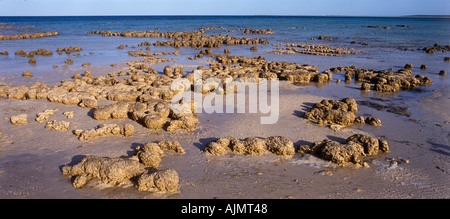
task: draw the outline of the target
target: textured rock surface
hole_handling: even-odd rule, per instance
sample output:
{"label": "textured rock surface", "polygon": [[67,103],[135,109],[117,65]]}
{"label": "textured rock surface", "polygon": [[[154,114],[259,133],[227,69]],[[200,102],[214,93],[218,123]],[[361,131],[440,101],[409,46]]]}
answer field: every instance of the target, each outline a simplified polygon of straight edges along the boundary
{"label": "textured rock surface", "polygon": [[16,115],[11,117],[10,120],[13,125],[27,125],[28,123],[28,115],[26,114],[19,114],[21,115]]}
{"label": "textured rock surface", "polygon": [[45,127],[47,129],[49,129],[53,131],[69,131],[70,129],[70,122],[64,121],[58,121],[54,120],[51,122],[47,122],[47,123]]}
{"label": "textured rock surface", "polygon": [[325,99],[318,103],[314,104],[310,112],[306,112],[304,117],[309,120],[322,125],[327,125],[336,124],[346,126],[353,124],[355,121],[358,110],[356,101],[352,98],[347,98],[340,100],[329,100]]}
{"label": "textured rock surface", "polygon": [[183,154],[185,153],[183,149],[177,141],[160,141],[162,142],[154,143],[147,143],[142,147],[138,146],[136,149],[137,153],[137,157],[138,157],[141,163],[148,167],[155,168],[155,169],[159,167],[160,163],[161,162],[164,155],[164,150],[168,150],[173,151],[179,154]]}
{"label": "textured rock surface", "polygon": [[179,183],[179,178],[178,174],[175,170],[171,169],[165,169],[163,170],[159,170],[155,172],[151,173],[150,172],[142,174],[139,178],[137,185],[137,189],[140,191],[161,192],[166,192],[173,193],[178,191]]}
{"label": "textured rock surface", "polygon": [[232,137],[223,137],[211,142],[206,145],[205,150],[213,155],[221,156],[230,152],[232,153],[239,154],[260,155],[269,152],[279,156],[292,156],[295,154],[295,150],[293,142],[287,138],[282,136],[273,136],[264,139],[260,138],[250,137],[243,140],[242,141],[236,138]]}
{"label": "textured rock surface", "polygon": [[121,135],[125,137],[132,136],[134,133],[134,126],[130,124],[122,125],[122,126],[115,124],[101,124],[103,125],[99,125],[97,128],[90,130],[75,130],[74,134],[78,136],[79,140],[86,141],[94,137],[101,137],[109,135]]}
{"label": "textured rock surface", "polygon": [[348,163],[356,164],[362,166],[368,166],[368,164],[360,160],[362,159],[360,158],[369,155],[376,155],[382,152],[389,152],[389,147],[387,141],[370,136],[359,134],[355,134],[346,139],[346,143],[342,144],[338,142],[327,139],[320,142],[316,142],[310,147],[305,146],[299,147],[298,151],[312,153],[324,159],[335,163],[339,165],[344,165]]}
{"label": "textured rock surface", "polygon": [[74,187],[79,188],[83,187],[89,180],[93,179],[97,179],[101,180],[104,184],[119,184],[138,176],[145,172],[144,165],[140,163],[137,159],[129,158],[112,158],[92,156],[87,156],[78,163],[72,166],[67,165],[62,167],[62,171],[63,175],[68,175],[74,177],[73,184]]}
{"label": "textured rock surface", "polygon": [[[79,163],[72,165],[66,165],[62,167],[62,174],[73,177],[73,186],[77,188],[84,187],[90,180],[97,179],[105,184],[118,185],[132,181],[135,182],[136,187],[139,191],[160,192],[164,192],[173,193],[178,191],[179,183],[179,177],[177,172],[173,169],[169,169],[157,170],[159,163],[163,157],[164,153],[163,149],[173,151],[179,154],[184,154],[184,151],[178,142],[174,141],[163,141],[155,143],[148,143],[141,147],[136,148],[137,155],[125,158],[115,158],[92,156],[86,156]],[[146,168],[151,166],[151,169]]]}

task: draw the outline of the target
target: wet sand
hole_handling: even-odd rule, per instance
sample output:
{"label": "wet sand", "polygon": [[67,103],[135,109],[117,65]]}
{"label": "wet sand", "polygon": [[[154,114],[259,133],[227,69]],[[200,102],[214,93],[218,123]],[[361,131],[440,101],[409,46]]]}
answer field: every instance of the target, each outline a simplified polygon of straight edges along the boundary
{"label": "wet sand", "polygon": [[[413,112],[413,115],[429,115],[419,121],[363,105],[358,106],[360,115],[373,115],[383,120],[383,127],[377,128],[366,125],[348,127],[336,132],[327,127],[315,124],[303,118],[303,113],[309,110],[313,103],[319,102],[323,97],[306,94],[308,90],[284,81],[280,81],[280,115],[278,123],[271,125],[260,125],[260,114],[198,114],[200,124],[194,132],[178,131],[170,134],[162,130],[153,131],[132,120],[126,119],[105,120],[100,123],[132,124],[136,127],[134,136],[128,137],[112,136],[92,139],[87,143],[78,140],[72,132],[56,132],[45,129],[45,124],[34,121],[35,115],[47,109],[60,109],[50,120],[62,120],[71,122],[71,130],[80,129],[88,130],[97,126],[100,122],[93,119],[91,110],[76,106],[64,105],[41,100],[0,100],[0,128],[2,132],[0,139],[0,197],[5,198],[221,198],[424,198],[450,198],[448,157],[450,152],[449,124],[444,123],[449,120],[445,105],[448,101],[448,95],[440,95],[436,92],[424,98],[427,104]],[[180,176],[180,192],[175,194],[140,192],[130,183],[119,186],[107,186],[93,182],[80,189],[73,189],[70,178],[61,174],[61,166],[77,162],[85,155],[96,155],[104,157],[125,157],[131,155],[136,147],[148,142],[174,139],[179,142],[187,153],[183,155],[167,153],[161,163],[160,168],[174,168]],[[391,152],[368,158],[369,168],[341,167],[308,154],[304,155],[297,154],[292,158],[281,158],[272,154],[257,156],[236,155],[214,156],[202,151],[207,143],[220,137],[231,136],[242,139],[248,137],[264,137],[280,135],[290,138],[296,145],[309,145],[327,138],[341,142],[355,133],[364,133],[388,140]],[[21,127],[10,124],[9,117],[26,112],[29,116],[29,124]],[[68,120],[61,114],[66,111],[74,111],[75,117]],[[393,163],[393,159],[407,159],[408,163]],[[104,105],[111,102],[103,100],[98,105]]]}

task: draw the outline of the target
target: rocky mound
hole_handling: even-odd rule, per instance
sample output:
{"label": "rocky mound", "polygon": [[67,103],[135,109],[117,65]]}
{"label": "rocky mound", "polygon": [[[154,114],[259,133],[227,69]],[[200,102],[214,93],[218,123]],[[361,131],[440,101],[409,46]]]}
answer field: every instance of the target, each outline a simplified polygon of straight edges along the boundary
{"label": "rocky mound", "polygon": [[[156,154],[160,162],[164,153],[162,149],[173,150],[180,154],[184,153],[178,142],[163,141],[158,143],[147,143],[142,148],[138,147],[136,156],[124,158],[115,158],[92,156],[85,156],[79,163],[72,165],[66,165],[62,167],[62,174],[73,177],[73,186],[76,188],[84,187],[90,180],[96,179],[105,184],[118,185],[131,181],[136,182],[136,188],[141,191],[160,192],[166,192],[173,193],[178,191],[179,177],[177,172],[172,169],[167,169],[157,170],[158,165],[149,166],[149,162],[150,153]],[[150,169],[145,167],[151,167]]]}
{"label": "rocky mound", "polygon": [[272,34],[276,32],[270,29],[238,29],[240,30],[245,34]]}
{"label": "rocky mound", "polygon": [[365,82],[367,83],[362,83],[361,88],[363,90],[370,90],[372,87],[374,91],[387,92],[395,92],[401,89],[413,89],[419,86],[423,86],[430,85],[432,82],[431,78],[418,74],[414,76],[412,74],[412,65],[406,64],[404,69],[401,69],[396,72],[381,70],[383,71],[378,71],[362,69],[346,70],[346,81],[350,81],[353,77],[357,81]]}
{"label": "rocky mound", "polygon": [[164,150],[168,150],[173,151],[179,154],[183,154],[185,153],[183,149],[177,141],[160,141],[162,142],[154,143],[146,143],[143,147],[139,146],[136,148],[137,154],[138,159],[139,157],[139,161],[147,167],[155,168],[155,169],[159,167],[160,163],[161,162],[164,155]]}
{"label": "rocky mound", "polygon": [[309,120],[322,125],[328,125],[335,124],[347,126],[353,124],[355,121],[358,110],[356,101],[352,98],[347,98],[340,100],[330,100],[324,99],[319,103],[314,104],[310,112],[306,112],[304,117]]}
{"label": "rocky mound", "polygon": [[274,136],[263,139],[254,137],[250,137],[243,140],[242,141],[233,137],[222,137],[215,141],[209,142],[204,150],[208,152],[213,155],[220,156],[229,153],[239,154],[260,155],[269,152],[279,156],[292,156],[295,154],[295,150],[293,142],[287,138],[282,136]]}
{"label": "rocky mound", "polygon": [[[284,44],[273,44],[278,47],[271,51],[267,51],[267,52],[280,55],[287,54],[292,54],[299,53],[308,55],[331,56],[342,57],[345,55],[356,54],[360,54],[366,51],[359,51],[352,48],[346,47],[333,47],[328,45],[322,44],[301,44],[288,43]],[[288,47],[283,49],[278,48],[279,46]]]}
{"label": "rocky mound", "polygon": [[342,126],[348,126],[357,123],[363,124],[364,123],[375,126],[381,126],[381,120],[375,117],[368,117],[365,119],[361,116],[357,116],[358,108],[356,100],[352,98],[345,98],[341,100],[336,100],[324,99],[320,102],[313,105],[311,110],[309,112],[305,112],[304,118],[314,122],[320,125],[330,125],[330,127],[334,129],[338,129]]}
{"label": "rocky mound", "polygon": [[228,45],[241,45],[264,44],[268,44],[268,41],[266,40],[254,38],[241,38],[228,36],[218,35],[203,35],[205,31],[192,31],[170,32],[158,32],[149,30],[151,31],[128,31],[124,32],[96,31],[92,31],[88,34],[99,34],[103,36],[111,36],[134,37],[149,37],[158,38],[175,39],[173,40],[164,42],[159,40],[152,45],[157,46],[166,46],[178,48],[183,47],[201,48],[206,47],[210,48],[213,47],[219,47],[223,44]]}
{"label": "rocky mound", "polygon": [[46,32],[44,33],[34,33],[32,34],[28,33],[24,33],[16,35],[0,35],[0,41],[3,40],[14,40],[31,39],[35,39],[39,38],[55,36],[59,35],[59,33],[57,32]]}
{"label": "rocky mound", "polygon": [[121,135],[125,137],[132,136],[134,133],[134,126],[130,124],[127,124],[122,126],[115,124],[102,124],[103,125],[99,125],[97,128],[90,130],[75,130],[73,134],[77,135],[79,140],[83,141],[87,141],[92,138],[95,137],[101,137],[111,135]]}
{"label": "rocky mound", "polygon": [[334,141],[327,139],[320,142],[315,142],[311,147],[307,146],[300,146],[297,151],[304,153],[311,153],[316,155],[326,160],[330,161],[339,165],[344,165],[350,163],[357,164],[363,166],[368,166],[368,164],[360,160],[362,156],[363,157],[370,155],[376,155],[382,152],[386,153],[390,151],[389,150],[388,142],[384,140],[369,136],[360,134],[356,134],[349,137],[344,144]]}
{"label": "rocky mound", "polygon": [[[90,70],[86,70],[83,76],[79,74],[74,75],[74,81],[62,81],[60,85],[51,87],[38,82],[29,87],[23,85],[14,87],[6,85],[0,85],[0,98],[17,99],[21,100],[34,99],[38,99],[70,105],[78,105],[81,107],[94,108],[94,118],[98,120],[106,120],[112,118],[128,118],[137,121],[151,129],[155,129],[164,128],[168,131],[174,131],[180,129],[184,129],[189,131],[193,131],[199,122],[196,116],[191,113],[177,114],[172,112],[170,100],[180,91],[171,89],[171,84],[174,79],[164,75],[158,75],[154,73],[154,70],[143,74],[135,74],[128,78],[120,80],[115,77],[110,75],[94,77]],[[97,104],[100,99],[105,99],[118,102],[110,105],[98,107]],[[47,121],[52,114],[50,111],[37,120],[40,122]],[[183,70],[176,68],[177,75]]]}

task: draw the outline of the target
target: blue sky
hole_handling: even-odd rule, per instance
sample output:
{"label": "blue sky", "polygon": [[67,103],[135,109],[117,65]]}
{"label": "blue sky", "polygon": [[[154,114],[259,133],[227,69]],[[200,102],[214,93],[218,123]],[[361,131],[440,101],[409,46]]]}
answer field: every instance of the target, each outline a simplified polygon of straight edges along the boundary
{"label": "blue sky", "polygon": [[450,0],[0,0],[0,16],[31,16],[86,15],[340,15],[363,16],[394,16],[417,15],[450,15]]}

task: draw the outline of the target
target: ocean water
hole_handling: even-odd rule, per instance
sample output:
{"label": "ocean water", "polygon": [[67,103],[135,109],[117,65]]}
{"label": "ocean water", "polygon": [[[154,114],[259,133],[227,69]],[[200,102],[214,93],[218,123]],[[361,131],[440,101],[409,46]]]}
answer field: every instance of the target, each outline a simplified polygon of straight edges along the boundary
{"label": "ocean water", "polygon": [[[228,46],[224,45],[220,48],[213,48],[213,53],[223,53],[223,48],[231,49],[231,55],[240,55],[251,57],[263,55],[268,60],[294,62],[301,64],[315,65],[321,70],[342,66],[355,66],[359,68],[382,70],[392,68],[396,70],[408,63],[414,64],[414,73],[428,76],[433,79],[433,86],[422,90],[431,90],[437,86],[448,85],[448,80],[438,75],[439,70],[450,70],[450,63],[442,61],[449,53],[437,52],[433,54],[427,54],[419,49],[425,47],[431,47],[435,44],[450,45],[450,18],[382,17],[313,17],[291,16],[86,16],[81,17],[0,17],[0,25],[13,25],[17,28],[0,28],[0,34],[12,34],[57,31],[60,36],[28,40],[0,41],[0,51],[9,51],[9,56],[0,56],[0,82],[16,85],[33,83],[39,80],[46,80],[50,83],[56,83],[67,78],[74,71],[78,71],[82,63],[90,62],[93,67],[113,64],[137,59],[128,55],[127,50],[139,50],[141,47],[130,48],[144,41],[155,42],[162,38],[138,38],[104,37],[87,33],[94,30],[105,31],[137,31],[154,30],[159,27],[159,32],[197,30],[201,27],[221,26],[227,29],[206,30],[205,34],[213,35],[220,34],[241,37],[256,37],[266,39],[271,43],[268,45],[258,45],[258,51],[249,51],[250,45],[240,46]],[[349,47],[367,52],[341,57],[326,57],[301,54],[277,55],[265,52],[274,49],[272,44],[291,43],[324,44],[337,47]],[[28,52],[40,48],[54,51],[54,55],[48,57],[36,56],[37,64],[30,65],[27,58],[15,56],[14,52],[24,50]],[[174,57],[178,64],[208,65],[206,62],[194,62],[185,59],[198,53],[198,50],[191,48],[179,48],[183,55]],[[66,55],[57,55],[56,49],[71,46],[79,46],[83,49],[80,56]],[[257,29],[272,29],[276,34],[244,34],[240,31],[226,32],[242,28]],[[24,70],[30,70],[35,74],[35,79],[23,80],[21,75]],[[155,52],[166,51],[171,52],[177,50],[170,47],[152,47],[151,51]],[[67,69],[60,69],[67,58],[73,58],[76,62]],[[310,38],[319,36],[340,37],[336,40],[310,40]],[[389,30],[364,27],[377,25],[390,28]],[[157,71],[161,72],[165,64],[154,66]],[[369,45],[350,44],[351,41],[364,42]],[[429,70],[423,71],[418,68],[425,63]],[[116,49],[123,44],[131,46],[123,50]],[[343,74],[337,74],[334,79],[343,79]],[[53,69],[51,65],[58,65],[58,69]],[[411,27],[401,27],[397,25],[406,25]],[[414,48],[418,51],[409,51]]]}

